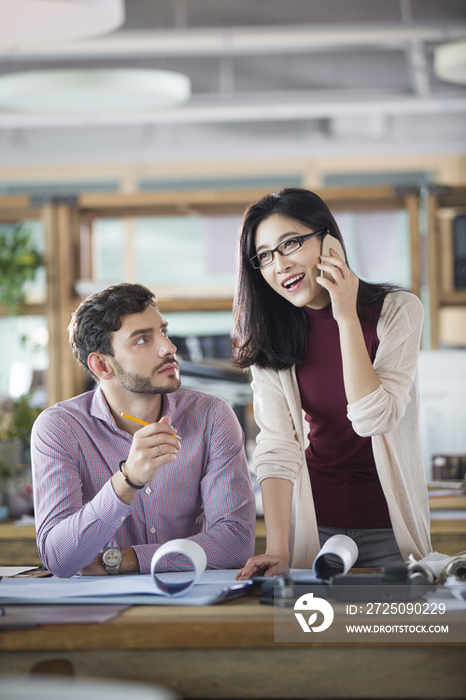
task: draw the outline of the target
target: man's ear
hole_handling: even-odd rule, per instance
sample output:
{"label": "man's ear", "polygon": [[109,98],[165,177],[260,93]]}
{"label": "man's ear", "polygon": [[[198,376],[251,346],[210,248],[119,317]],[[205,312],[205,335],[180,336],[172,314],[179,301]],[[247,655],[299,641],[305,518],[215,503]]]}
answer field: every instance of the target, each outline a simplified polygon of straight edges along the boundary
{"label": "man's ear", "polygon": [[95,352],[93,352],[88,355],[87,363],[90,370],[101,380],[108,380],[112,378],[115,374],[113,368],[109,362],[106,355]]}

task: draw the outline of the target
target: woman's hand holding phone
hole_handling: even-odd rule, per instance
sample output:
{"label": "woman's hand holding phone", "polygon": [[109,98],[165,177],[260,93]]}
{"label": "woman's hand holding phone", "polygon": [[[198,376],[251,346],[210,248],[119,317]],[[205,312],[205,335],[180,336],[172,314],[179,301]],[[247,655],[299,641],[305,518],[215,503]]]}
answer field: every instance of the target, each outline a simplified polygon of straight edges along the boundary
{"label": "woman's hand holding phone", "polygon": [[344,318],[356,317],[356,305],[359,280],[348,267],[345,261],[345,253],[339,240],[330,235],[326,235],[322,241],[321,252],[321,261],[317,266],[321,273],[317,280],[318,284],[325,288],[330,294],[334,318],[338,321]]}
{"label": "woman's hand holding phone", "polygon": [[[332,257],[338,257],[344,262],[346,258],[341,242],[338,239],[328,233],[323,239],[321,245],[321,256]],[[334,280],[332,273],[332,271],[321,269],[320,275],[325,277],[333,282]]]}

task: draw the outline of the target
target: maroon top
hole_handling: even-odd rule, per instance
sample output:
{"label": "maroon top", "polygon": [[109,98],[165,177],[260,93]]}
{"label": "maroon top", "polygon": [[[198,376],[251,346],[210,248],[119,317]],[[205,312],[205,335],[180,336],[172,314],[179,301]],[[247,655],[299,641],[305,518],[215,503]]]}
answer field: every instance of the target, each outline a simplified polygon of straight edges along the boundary
{"label": "maroon top", "polygon": [[[296,369],[302,404],[310,428],[309,445],[305,453],[311,481],[318,525],[346,528],[387,528],[391,526],[387,505],[376,470],[370,437],[361,437],[356,434],[347,416],[347,401],[344,388],[342,362],[338,326],[331,313],[330,305],[320,311],[305,307],[308,323],[308,338],[305,356]],[[362,321],[362,328],[369,355],[373,362],[379,342],[376,329],[381,307],[370,321]]]}

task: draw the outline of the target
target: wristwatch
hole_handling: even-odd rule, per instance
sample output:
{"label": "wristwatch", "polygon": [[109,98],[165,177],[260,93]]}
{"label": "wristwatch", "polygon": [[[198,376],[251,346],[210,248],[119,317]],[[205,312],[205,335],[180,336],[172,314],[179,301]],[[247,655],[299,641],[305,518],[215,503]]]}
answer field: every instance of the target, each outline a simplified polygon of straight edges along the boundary
{"label": "wristwatch", "polygon": [[122,554],[120,548],[112,548],[105,550],[103,556],[102,561],[109,575],[119,575],[119,569],[122,559]]}

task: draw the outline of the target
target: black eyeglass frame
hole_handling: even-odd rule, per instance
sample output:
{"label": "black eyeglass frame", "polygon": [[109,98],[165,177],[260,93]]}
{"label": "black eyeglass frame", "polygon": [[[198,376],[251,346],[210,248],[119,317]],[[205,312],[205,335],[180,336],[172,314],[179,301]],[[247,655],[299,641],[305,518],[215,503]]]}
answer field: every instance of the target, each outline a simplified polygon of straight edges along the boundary
{"label": "black eyeglass frame", "polygon": [[[320,234],[329,232],[329,228],[325,228],[309,234],[292,236],[281,243],[273,249],[264,251],[252,257],[249,261],[254,269],[263,269],[273,263],[275,259],[275,253],[278,252],[282,256],[290,255],[296,252],[301,248],[305,241]],[[290,240],[296,240],[299,242],[299,246],[291,252],[281,252],[279,249]],[[264,265],[257,265],[253,262],[260,257],[258,256],[266,253],[272,253],[272,260]]]}

